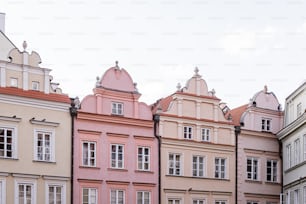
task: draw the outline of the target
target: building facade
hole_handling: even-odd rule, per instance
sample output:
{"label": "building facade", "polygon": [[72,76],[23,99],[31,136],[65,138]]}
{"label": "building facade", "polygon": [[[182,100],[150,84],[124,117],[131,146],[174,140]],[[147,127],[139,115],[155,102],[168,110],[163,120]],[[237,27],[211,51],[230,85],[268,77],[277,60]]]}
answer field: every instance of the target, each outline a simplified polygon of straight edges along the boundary
{"label": "building facade", "polygon": [[155,115],[159,115],[158,133],[161,139],[161,204],[182,204],[186,203],[199,204],[206,204],[210,203],[219,204],[234,204],[235,192],[235,143],[234,126],[231,121],[227,120],[219,106],[220,100],[215,95],[215,91],[208,91],[207,84],[199,74],[199,70],[196,67],[194,76],[187,81],[186,87],[182,88],[178,85],[178,90],[173,94],[156,102],[153,107]]}
{"label": "building facade", "polygon": [[283,203],[289,204],[293,204],[306,203],[306,82],[305,82],[294,91],[286,98],[284,128],[278,133],[278,137],[282,144],[283,158]]}
{"label": "building facade", "polygon": [[109,69],[105,72],[101,79],[97,78],[96,86],[93,91],[93,94],[85,97],[82,101],[75,120],[74,137],[74,203],[109,203],[114,204],[135,203],[139,204],[152,203],[158,203],[158,143],[153,131],[153,124],[151,108],[144,103],[138,101],[141,96],[127,71],[120,68],[117,63],[116,66]]}
{"label": "building facade", "polygon": [[[32,204],[47,203],[70,203],[71,147],[71,118],[69,113],[70,101],[69,97],[61,92],[57,84],[52,82],[51,70],[47,68],[43,68],[39,66],[41,59],[38,53],[34,52],[30,53],[26,52],[26,41],[23,45],[24,51],[18,50],[7,38],[3,33],[0,33],[0,50],[1,55],[0,64],[0,204],[11,203],[11,204],[28,203]],[[10,51],[6,53],[6,59],[4,53],[9,47],[13,47]]]}
{"label": "building facade", "polygon": [[283,119],[283,113],[280,104],[273,92],[268,92],[266,85],[263,90],[258,92],[250,99],[249,103],[229,111],[228,116],[232,118],[236,126],[237,142],[237,203],[254,204],[275,204],[279,203],[279,197],[281,193],[282,173],[281,163],[280,146],[276,134],[282,127]]}

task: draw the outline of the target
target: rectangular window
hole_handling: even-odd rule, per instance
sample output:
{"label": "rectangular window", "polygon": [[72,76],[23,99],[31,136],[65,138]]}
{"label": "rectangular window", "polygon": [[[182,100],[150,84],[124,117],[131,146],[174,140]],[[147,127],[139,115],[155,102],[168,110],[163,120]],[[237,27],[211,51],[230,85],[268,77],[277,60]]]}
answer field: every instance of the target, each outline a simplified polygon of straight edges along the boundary
{"label": "rectangular window", "polygon": [[262,131],[271,131],[271,119],[262,119]]}
{"label": "rectangular window", "polygon": [[193,176],[198,177],[203,177],[204,175],[204,164],[205,166],[204,161],[205,163],[204,158],[203,156],[193,156]]}
{"label": "rectangular window", "polygon": [[299,189],[295,189],[297,190],[294,190],[294,204],[299,204],[300,203],[299,200]]}
{"label": "rectangular window", "polygon": [[247,201],[247,204],[258,204],[258,201]]}
{"label": "rectangular window", "polygon": [[194,129],[190,126],[184,126],[184,139],[191,139],[192,137],[192,129]]}
{"label": "rectangular window", "polygon": [[148,147],[138,147],[138,170],[143,170],[147,171],[150,170],[150,148]]}
{"label": "rectangular window", "polygon": [[217,200],[216,199],[215,204],[227,204],[227,201],[223,200]]}
{"label": "rectangular window", "polygon": [[37,81],[33,81],[32,84],[32,90],[34,90],[38,91],[39,89],[39,82]]}
{"label": "rectangular window", "polygon": [[45,161],[49,162],[54,160],[53,155],[53,143],[52,132],[36,131],[35,132],[35,160],[41,161]]}
{"label": "rectangular window", "polygon": [[169,154],[169,161],[168,165],[169,175],[181,175],[181,168],[180,170],[181,166],[180,161],[181,155],[179,154],[171,154],[173,153]]}
{"label": "rectangular window", "polygon": [[296,164],[300,163],[300,139],[296,139],[294,142],[294,165],[298,165]]}
{"label": "rectangular window", "polygon": [[287,164],[287,168],[290,168],[292,165],[291,150],[291,144],[289,144],[286,146],[286,150]]}
{"label": "rectangular window", "polygon": [[168,204],[181,204],[180,199],[168,199]]}
{"label": "rectangular window", "polygon": [[97,204],[98,202],[98,198],[97,189],[95,188],[83,188],[82,191],[82,204]]}
{"label": "rectangular window", "polygon": [[49,185],[48,188],[48,204],[62,204],[66,202],[63,199],[63,188],[62,186],[54,185]]}
{"label": "rectangular window", "polygon": [[18,199],[17,203],[20,204],[33,204],[34,202],[34,188],[33,184],[27,183],[18,183]]}
{"label": "rectangular window", "polygon": [[16,78],[10,78],[10,86],[13,87],[18,87],[18,79]]}
{"label": "rectangular window", "polygon": [[12,128],[8,128],[0,127],[0,158],[13,158],[14,156],[14,148],[15,150],[14,143],[14,129]]}
{"label": "rectangular window", "polygon": [[151,204],[151,199],[150,192],[148,191],[138,191],[137,194],[137,204]]}
{"label": "rectangular window", "polygon": [[275,160],[267,160],[267,165],[266,180],[270,182],[277,182],[277,161]]}
{"label": "rectangular window", "polygon": [[123,115],[123,103],[113,102],[112,105],[112,114],[117,115]]}
{"label": "rectangular window", "polygon": [[111,204],[123,204],[125,203],[124,198],[124,191],[122,190],[111,190]]}
{"label": "rectangular window", "polygon": [[111,147],[111,167],[114,168],[123,168],[124,166],[124,146],[122,145],[116,144],[112,144]]}
{"label": "rectangular window", "polygon": [[193,204],[205,204],[205,200],[201,199],[194,199],[193,202]]}
{"label": "rectangular window", "polygon": [[250,157],[252,158],[247,158],[247,179],[254,180],[258,180],[258,162],[257,158],[254,158]]}
{"label": "rectangular window", "polygon": [[303,136],[303,153],[304,161],[306,161],[306,134],[304,135]]}
{"label": "rectangular window", "polygon": [[83,153],[83,160],[82,158],[83,163],[82,164],[83,166],[94,167],[96,166],[96,142],[92,142],[86,141],[82,143]]}
{"label": "rectangular window", "polygon": [[225,179],[226,163],[226,159],[224,158],[215,158],[215,178],[224,179]]}
{"label": "rectangular window", "polygon": [[297,116],[298,118],[301,114],[302,116],[302,105],[300,102],[297,106]]}
{"label": "rectangular window", "polygon": [[202,128],[201,131],[202,141],[208,141],[206,142],[210,141],[210,129],[204,128]]}

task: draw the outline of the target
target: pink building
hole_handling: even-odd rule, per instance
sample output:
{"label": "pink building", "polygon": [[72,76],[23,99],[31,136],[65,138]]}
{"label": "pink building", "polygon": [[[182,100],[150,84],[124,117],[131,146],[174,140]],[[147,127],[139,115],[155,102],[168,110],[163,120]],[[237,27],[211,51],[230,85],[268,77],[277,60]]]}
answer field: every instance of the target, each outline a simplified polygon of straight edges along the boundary
{"label": "pink building", "polygon": [[228,116],[232,118],[236,126],[238,158],[237,169],[237,203],[246,204],[274,204],[279,203],[279,198],[281,191],[282,174],[281,167],[280,148],[276,133],[282,128],[283,116],[279,102],[273,92],[268,92],[266,85],[263,90],[255,94],[248,104],[239,107],[230,111]]}
{"label": "pink building", "polygon": [[75,120],[74,135],[74,183],[73,187],[74,203],[104,203],[119,204],[128,203],[133,204],[154,203],[158,203],[158,142],[154,135],[153,127],[152,114],[150,107],[144,103],[137,101],[141,95],[137,90],[136,85],[133,81],[128,72],[120,68],[116,65],[106,71],[101,79],[97,78],[96,86],[93,90],[93,94],[85,97],[81,103]]}

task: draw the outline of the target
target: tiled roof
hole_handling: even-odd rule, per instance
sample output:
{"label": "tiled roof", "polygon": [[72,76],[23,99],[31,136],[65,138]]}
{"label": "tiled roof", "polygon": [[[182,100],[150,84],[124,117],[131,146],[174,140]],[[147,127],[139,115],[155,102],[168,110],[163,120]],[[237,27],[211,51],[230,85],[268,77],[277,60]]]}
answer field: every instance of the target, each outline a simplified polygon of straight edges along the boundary
{"label": "tiled roof", "polygon": [[230,114],[232,118],[232,120],[235,126],[236,124],[237,126],[241,124],[240,123],[241,116],[246,110],[248,106],[248,104],[244,104],[246,105],[243,105],[234,109],[230,110],[226,115],[227,118],[229,115]]}
{"label": "tiled roof", "polygon": [[167,111],[170,104],[173,99],[171,94],[170,96],[167,96],[169,97],[159,99],[156,103],[152,105],[153,109],[152,108],[153,112],[154,113],[160,108],[161,108],[163,112]]}
{"label": "tiled roof", "polygon": [[51,93],[47,94],[39,91],[27,90],[23,90],[18,88],[10,87],[1,87],[0,90],[0,94],[5,94],[15,96],[30,98],[48,101],[58,102],[65,103],[71,103],[70,98],[67,96],[69,95]]}

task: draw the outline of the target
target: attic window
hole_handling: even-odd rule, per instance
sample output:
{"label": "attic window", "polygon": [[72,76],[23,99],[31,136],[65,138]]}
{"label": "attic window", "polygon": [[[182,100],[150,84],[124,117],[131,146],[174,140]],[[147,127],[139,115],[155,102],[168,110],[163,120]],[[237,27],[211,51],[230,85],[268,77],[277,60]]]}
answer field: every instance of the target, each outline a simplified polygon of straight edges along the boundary
{"label": "attic window", "polygon": [[38,91],[39,89],[39,82],[37,81],[33,81],[32,84],[32,90],[34,90]]}
{"label": "attic window", "polygon": [[10,86],[13,87],[18,87],[18,79],[16,78],[11,77],[10,80]]}
{"label": "attic window", "polygon": [[262,125],[261,123],[262,129],[261,127],[262,131],[266,131],[270,132],[271,130],[271,119],[262,118]]}
{"label": "attic window", "polygon": [[112,114],[117,115],[123,115],[123,103],[116,102],[112,102]]}

